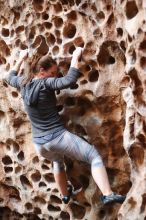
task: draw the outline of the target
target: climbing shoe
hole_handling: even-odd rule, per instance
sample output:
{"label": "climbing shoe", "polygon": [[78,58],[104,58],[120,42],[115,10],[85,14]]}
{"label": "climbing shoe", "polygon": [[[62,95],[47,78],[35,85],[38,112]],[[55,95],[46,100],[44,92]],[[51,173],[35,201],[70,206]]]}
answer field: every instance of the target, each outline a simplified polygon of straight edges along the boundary
{"label": "climbing shoe", "polygon": [[103,204],[116,203],[121,203],[121,205],[124,201],[126,197],[127,196],[123,196],[118,194],[114,192],[113,193],[107,196],[103,196],[102,195],[101,200]]}
{"label": "climbing shoe", "polygon": [[62,199],[62,200],[64,204],[68,204],[70,200],[70,196],[64,196]]}
{"label": "climbing shoe", "polygon": [[73,186],[72,185],[68,185],[67,187],[68,195],[63,197],[62,200],[64,204],[68,204],[72,195],[73,190]]}

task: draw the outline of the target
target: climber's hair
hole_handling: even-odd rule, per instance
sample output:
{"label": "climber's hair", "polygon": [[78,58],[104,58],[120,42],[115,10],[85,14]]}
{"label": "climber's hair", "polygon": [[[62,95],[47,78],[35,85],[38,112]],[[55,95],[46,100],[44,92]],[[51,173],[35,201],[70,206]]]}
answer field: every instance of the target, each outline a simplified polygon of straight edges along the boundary
{"label": "climber's hair", "polygon": [[38,74],[40,70],[40,68],[42,68],[46,71],[54,65],[57,65],[56,61],[49,56],[47,55],[42,57],[41,55],[37,54],[35,55],[31,58],[28,61],[28,65],[29,67],[27,71],[23,71],[25,72],[23,76],[23,80],[22,80],[21,84],[22,88],[24,86]]}
{"label": "climber's hair", "polygon": [[36,66],[36,71],[39,72],[40,68],[42,68],[46,71],[54,65],[57,65],[55,60],[54,60],[49,56],[43,56],[38,62]]}

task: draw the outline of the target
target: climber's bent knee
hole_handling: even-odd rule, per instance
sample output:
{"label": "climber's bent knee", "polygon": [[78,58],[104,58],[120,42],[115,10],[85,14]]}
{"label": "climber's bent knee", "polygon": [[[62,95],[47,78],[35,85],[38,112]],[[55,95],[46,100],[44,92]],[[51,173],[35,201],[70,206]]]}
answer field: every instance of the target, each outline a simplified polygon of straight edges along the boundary
{"label": "climber's bent knee", "polygon": [[53,161],[53,171],[56,175],[57,174],[65,170],[65,168],[63,160],[59,160],[57,161]]}

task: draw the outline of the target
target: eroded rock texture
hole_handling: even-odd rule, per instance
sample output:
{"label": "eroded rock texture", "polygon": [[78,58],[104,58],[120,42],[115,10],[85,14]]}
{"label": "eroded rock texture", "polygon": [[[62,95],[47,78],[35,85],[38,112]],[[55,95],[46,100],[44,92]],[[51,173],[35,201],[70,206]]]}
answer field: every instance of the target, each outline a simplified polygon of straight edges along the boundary
{"label": "eroded rock texture", "polygon": [[54,181],[50,162],[42,158],[38,158],[34,150],[31,139],[30,123],[24,110],[22,100],[18,92],[1,80],[0,85],[1,89],[0,96],[0,213],[1,219],[42,219],[46,220],[61,219],[65,220],[74,219],[94,220],[103,219],[112,220],[116,219],[125,220],[146,220],[146,110],[146,35],[146,4],[144,0],[92,0],[88,1],[82,0],[36,0],[28,1],[8,0],[4,1],[0,0],[0,78],[2,79],[12,67],[19,56],[19,51],[28,48],[33,59],[35,53],[42,55],[48,53],[56,59],[62,72],[66,74],[69,67],[71,56],[76,46],[84,47],[83,58],[80,69],[80,78],[74,87],[57,93],[60,114],[70,130],[91,142],[98,148],[105,162],[113,190],[123,194],[128,193],[126,201],[122,206],[118,205],[103,206],[99,200],[100,193],[91,177],[89,165],[66,159],[67,169],[69,178],[76,188],[82,185],[84,190],[73,199],[67,208],[63,205]]}

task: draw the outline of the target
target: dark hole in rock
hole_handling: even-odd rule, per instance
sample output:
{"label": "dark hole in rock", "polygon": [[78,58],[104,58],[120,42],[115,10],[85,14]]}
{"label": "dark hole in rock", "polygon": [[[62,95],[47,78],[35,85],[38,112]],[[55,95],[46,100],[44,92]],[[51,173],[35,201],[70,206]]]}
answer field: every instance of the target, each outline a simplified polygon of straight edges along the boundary
{"label": "dark hole in rock", "polygon": [[123,35],[123,29],[121,28],[117,28],[117,32],[118,36],[122,37]]}
{"label": "dark hole in rock", "polygon": [[128,1],[126,4],[126,15],[128,19],[133,19],[131,18],[135,17],[138,12],[138,9],[135,1]]}
{"label": "dark hole in rock", "polygon": [[81,219],[85,216],[86,209],[85,208],[74,203],[73,202],[70,206],[73,213],[74,218]]}
{"label": "dark hole in rock", "polygon": [[60,207],[58,206],[54,206],[50,204],[48,206],[48,210],[51,211],[56,212],[61,211]]}
{"label": "dark hole in rock", "polygon": [[103,11],[101,11],[97,13],[96,18],[98,21],[103,21],[101,20],[105,19],[105,15]]}
{"label": "dark hole in rock", "polygon": [[63,31],[63,33],[64,37],[69,38],[73,38],[75,36],[76,32],[76,28],[74,24],[68,23],[67,23],[64,28]]}
{"label": "dark hole in rock", "polygon": [[[29,220],[42,220],[42,218],[40,218],[39,219],[38,214],[35,214],[31,212],[32,213],[27,214],[23,214],[23,218]],[[17,220],[21,220],[19,219],[21,218],[17,219]]]}
{"label": "dark hole in rock", "polygon": [[140,65],[142,69],[146,72],[146,57],[141,57],[140,61]]}
{"label": "dark hole in rock", "polygon": [[88,75],[88,78],[90,82],[94,82],[98,81],[99,75],[99,74],[98,70],[94,69],[90,71]]}
{"label": "dark hole in rock", "polygon": [[6,59],[3,57],[1,57],[0,60],[0,66],[2,64],[6,64]]}
{"label": "dark hole in rock", "polygon": [[39,160],[38,156],[35,156],[32,160],[33,163],[35,164],[39,162]]}
{"label": "dark hole in rock", "polygon": [[49,160],[45,159],[44,158],[44,163],[49,164],[51,163]]}
{"label": "dark hole in rock", "polygon": [[54,177],[52,173],[47,173],[49,174],[45,174],[44,177],[46,181],[50,183],[51,182],[55,182]]}
{"label": "dark hole in rock", "polygon": [[31,210],[33,208],[32,204],[28,202],[28,203],[25,204],[25,208],[28,210]]}
{"label": "dark hole in rock", "polygon": [[14,193],[13,193],[9,195],[10,199],[15,199],[21,201],[20,195],[18,190],[14,187],[13,186],[12,191],[14,189],[15,190]]}
{"label": "dark hole in rock", "polygon": [[11,177],[6,177],[5,179],[6,183],[11,184],[12,186],[12,181]]}
{"label": "dark hole in rock", "polygon": [[129,42],[132,42],[133,39],[132,38],[128,33],[128,38]]}
{"label": "dark hole in rock", "polygon": [[18,117],[19,118],[15,118],[13,122],[13,125],[16,129],[16,127],[20,127],[23,123],[24,122],[22,118]]}
{"label": "dark hole in rock", "polygon": [[9,29],[3,28],[2,29],[2,34],[4,37],[8,37],[9,35]]}
{"label": "dark hole in rock", "polygon": [[46,187],[47,186],[46,183],[42,182],[40,182],[39,185],[39,187]]}
{"label": "dark hole in rock", "polygon": [[32,4],[33,2],[33,8],[34,6],[35,11],[41,12],[43,10],[43,6],[44,0],[33,0]]}
{"label": "dark hole in rock", "polygon": [[46,203],[45,199],[41,197],[37,196],[33,199],[35,203],[39,203],[43,205],[47,204]]}
{"label": "dark hole in rock", "polygon": [[36,182],[40,181],[41,177],[41,175],[39,171],[38,170],[31,175],[32,181]]}
{"label": "dark hole in rock", "polygon": [[47,166],[48,165],[42,164],[41,168],[42,166],[42,169],[47,170],[51,169]]}
{"label": "dark hole in rock", "polygon": [[106,214],[106,210],[101,209],[98,214],[98,215],[100,219],[104,218]]}
{"label": "dark hole in rock", "polygon": [[18,27],[15,29],[16,34],[17,33],[18,34],[22,32],[23,30],[24,32],[24,26],[22,25]]}
{"label": "dark hole in rock", "polygon": [[72,11],[67,14],[67,18],[71,20],[76,20],[77,19],[77,15],[76,11]]}
{"label": "dark hole in rock", "polygon": [[74,44],[79,47],[84,47],[84,41],[82,37],[78,37],[74,39]]}
{"label": "dark hole in rock", "polygon": [[70,106],[74,106],[75,104],[75,98],[73,97],[67,97],[65,101],[65,105]]}
{"label": "dark hole in rock", "polygon": [[52,6],[54,6],[54,9],[57,14],[58,13],[62,11],[62,5],[58,2]]}
{"label": "dark hole in rock", "polygon": [[84,202],[84,206],[88,207],[92,207],[91,206],[88,202]]}
{"label": "dark hole in rock", "polygon": [[69,213],[62,211],[60,214],[60,216],[61,220],[70,220],[70,216]]}
{"label": "dark hole in rock", "polygon": [[145,211],[146,203],[146,194],[145,192],[142,196],[142,205],[141,203],[140,211],[141,213]]}
{"label": "dark hole in rock", "polygon": [[57,55],[59,52],[59,47],[58,46],[54,46],[52,50],[53,54],[53,55]]}
{"label": "dark hole in rock", "polygon": [[60,28],[63,24],[63,19],[59,17],[55,17],[53,20],[54,24],[56,28]]}
{"label": "dark hole in rock", "polygon": [[70,85],[70,89],[76,89],[80,86],[76,83],[71,86]]}
{"label": "dark hole in rock", "polygon": [[139,35],[143,33],[143,31],[140,27],[137,32],[138,36]]}
{"label": "dark hole in rock", "polygon": [[41,43],[39,47],[37,48],[37,52],[40,54],[44,55],[47,54],[49,49],[47,44],[46,41],[45,37],[41,35],[40,34],[41,39]]}
{"label": "dark hole in rock", "polygon": [[56,189],[56,188],[51,191],[57,193],[59,192],[58,189]]}
{"label": "dark hole in rock", "polygon": [[13,168],[11,167],[4,167],[5,173],[8,173],[13,171]]}
{"label": "dark hole in rock", "polygon": [[33,28],[32,26],[30,30],[26,30],[26,32],[30,33],[28,35],[29,40],[30,40],[34,39],[36,32],[36,27],[34,25]]}
{"label": "dark hole in rock", "polygon": [[23,50],[27,49],[28,47],[28,46],[22,43],[20,45],[20,49]]}
{"label": "dark hole in rock", "polygon": [[0,203],[3,203],[4,201],[4,199],[0,197]]}
{"label": "dark hole in rock", "polygon": [[83,10],[86,10],[88,8],[88,4],[87,3],[83,3],[85,4],[81,4],[83,5],[81,6]]}
{"label": "dark hole in rock", "polygon": [[60,0],[63,5],[67,5],[72,6],[74,5],[74,0],[68,0],[70,1],[66,0]]}
{"label": "dark hole in rock", "polygon": [[50,200],[51,204],[52,203],[62,204],[62,200],[56,196],[55,195],[51,195]]}
{"label": "dark hole in rock", "polygon": [[16,153],[18,152],[20,148],[19,149],[19,144],[15,142],[13,144],[13,152]]}
{"label": "dark hole in rock", "polygon": [[0,118],[1,118],[5,117],[5,113],[4,112],[0,110]]}
{"label": "dark hole in rock", "polygon": [[135,87],[140,87],[142,85],[141,81],[138,76],[137,70],[134,68],[132,68],[128,73],[128,74],[132,79],[135,84]]}
{"label": "dark hole in rock", "polygon": [[20,181],[25,191],[26,190],[32,189],[32,186],[27,177],[23,175],[20,176]]}
{"label": "dark hole in rock", "polygon": [[14,91],[12,91],[12,96],[16,98],[17,96],[18,98],[18,93]]}
{"label": "dark hole in rock", "polygon": [[55,31],[55,36],[59,38],[61,34],[61,33],[57,28]]}
{"label": "dark hole in rock", "polygon": [[7,155],[6,156],[2,158],[2,160],[3,164],[8,165],[12,164],[13,162],[11,158]]}
{"label": "dark hole in rock", "polygon": [[121,41],[120,44],[120,45],[124,52],[126,51],[126,48],[125,41]]}
{"label": "dark hole in rock", "polygon": [[71,47],[70,45],[69,52],[71,54],[73,54],[74,50],[76,49],[74,45],[72,45]]}
{"label": "dark hole in rock", "polygon": [[4,40],[0,40],[1,53],[2,53],[4,57],[7,56],[11,55],[10,54],[10,49]]}
{"label": "dark hole in rock", "polygon": [[34,214],[39,215],[37,214],[41,214],[41,209],[37,207],[34,207],[34,211],[33,209]]}
{"label": "dark hole in rock", "polygon": [[88,98],[84,97],[78,97],[77,102],[77,106],[79,106],[87,110],[92,107],[92,103],[91,102]]}
{"label": "dark hole in rock", "polygon": [[136,166],[137,167],[138,167],[143,164],[144,160],[144,149],[141,147],[139,143],[135,143],[133,144],[132,144],[129,150],[129,155],[132,161]]}
{"label": "dark hole in rock", "polygon": [[31,46],[34,48],[38,47],[40,45],[41,41],[41,40],[40,36],[37,36]]}
{"label": "dark hole in rock", "polygon": [[128,203],[131,205],[131,209],[135,208],[137,203],[134,199],[135,198],[131,197],[128,199]]}
{"label": "dark hole in rock", "polygon": [[140,141],[144,148],[146,147],[146,143],[145,145],[146,141],[146,137],[142,134],[140,134],[135,137]]}
{"label": "dark hole in rock", "polygon": [[109,56],[108,64],[109,63],[110,64],[114,64],[115,62],[115,58],[111,56]]}
{"label": "dark hole in rock", "polygon": [[78,6],[81,2],[81,0],[75,0],[76,5]]}
{"label": "dark hole in rock", "polygon": [[[115,63],[115,59],[112,55],[111,57],[111,53],[116,55],[118,52],[118,59],[125,64],[126,64],[126,61],[124,53],[119,46],[120,45],[116,43],[118,42],[112,41],[107,41],[105,42],[101,45],[99,53],[97,57],[97,59],[100,65],[109,65]],[[123,40],[124,45],[125,47],[125,43]],[[120,44],[121,46],[121,43]]]}
{"label": "dark hole in rock", "polygon": [[5,82],[3,82],[3,86],[7,88],[8,88],[8,84]]}
{"label": "dark hole in rock", "polygon": [[134,49],[132,49],[128,51],[129,53],[129,55],[131,59],[130,63],[133,64],[136,62],[136,53]]}
{"label": "dark hole in rock", "polygon": [[20,151],[18,155],[17,154],[18,159],[22,161],[23,159],[24,161],[24,152],[22,151]]}
{"label": "dark hole in rock", "polygon": [[48,20],[49,19],[49,15],[46,13],[42,15],[42,17],[44,20]]}
{"label": "dark hole in rock", "polygon": [[85,80],[80,81],[80,85],[84,85],[84,84],[88,83],[88,81],[84,79]]}
{"label": "dark hole in rock", "polygon": [[115,20],[113,12],[109,17],[107,21],[107,24],[109,27],[113,25]]}
{"label": "dark hole in rock", "polygon": [[144,52],[146,52],[146,40],[145,40],[141,42],[139,48],[141,50]]}
{"label": "dark hole in rock", "polygon": [[62,44],[62,39],[61,38],[57,38],[57,44]]}
{"label": "dark hole in rock", "polygon": [[106,9],[107,7],[107,11],[110,11],[112,9],[112,5],[108,4],[107,3]]}
{"label": "dark hole in rock", "polygon": [[47,42],[49,45],[50,46],[54,45],[54,44],[56,40],[53,34],[50,34],[47,38]]}
{"label": "dark hole in rock", "polygon": [[15,166],[15,173],[17,174],[21,172],[22,171],[22,167],[21,166],[17,166],[16,168]]}

